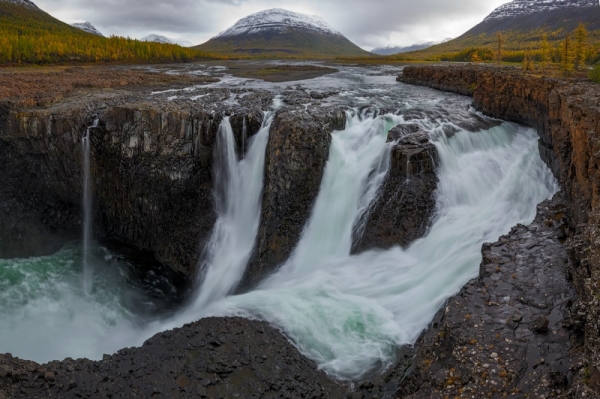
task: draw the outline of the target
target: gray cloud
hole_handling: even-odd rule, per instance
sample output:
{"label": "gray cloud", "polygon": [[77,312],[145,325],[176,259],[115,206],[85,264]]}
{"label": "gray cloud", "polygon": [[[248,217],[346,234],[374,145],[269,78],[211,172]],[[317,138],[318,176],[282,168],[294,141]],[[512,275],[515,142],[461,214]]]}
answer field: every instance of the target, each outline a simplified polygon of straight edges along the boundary
{"label": "gray cloud", "polygon": [[38,6],[59,19],[69,22],[85,20],[91,22],[106,35],[114,34],[140,38],[150,33],[157,33],[198,43],[204,42],[248,14],[270,8],[278,7],[320,16],[358,45],[368,49],[389,44],[405,45],[458,36],[480,21],[495,8],[507,0],[330,0],[304,0],[300,3],[296,0],[81,0],[34,0]]}

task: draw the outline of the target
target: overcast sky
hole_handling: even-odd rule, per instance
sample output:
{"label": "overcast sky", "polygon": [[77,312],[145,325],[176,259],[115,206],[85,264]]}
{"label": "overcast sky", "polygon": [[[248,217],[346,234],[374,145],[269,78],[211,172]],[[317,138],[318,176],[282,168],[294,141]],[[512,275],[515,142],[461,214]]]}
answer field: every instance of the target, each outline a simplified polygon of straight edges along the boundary
{"label": "overcast sky", "polygon": [[89,21],[106,36],[113,34],[138,38],[154,33],[198,44],[203,43],[248,14],[271,8],[281,8],[313,15],[319,15],[355,43],[368,50],[389,44],[408,45],[457,37],[479,22],[494,9],[509,0],[213,0],[32,0],[41,8],[55,17],[66,22],[76,22]]}

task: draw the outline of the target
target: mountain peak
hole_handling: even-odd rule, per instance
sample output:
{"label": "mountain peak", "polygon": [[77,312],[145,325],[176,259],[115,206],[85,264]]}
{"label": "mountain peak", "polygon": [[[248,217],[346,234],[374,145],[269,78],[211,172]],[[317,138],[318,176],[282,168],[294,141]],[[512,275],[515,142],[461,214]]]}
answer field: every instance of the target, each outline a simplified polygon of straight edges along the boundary
{"label": "mountain peak", "polygon": [[342,36],[342,34],[334,29],[320,17],[298,13],[283,9],[275,8],[276,9],[265,10],[248,16],[238,21],[235,25],[216,36],[218,38],[222,38],[241,35],[258,33],[266,31],[277,32],[284,32],[290,29],[297,29],[310,31],[323,34]]}
{"label": "mountain peak", "polygon": [[522,16],[540,12],[571,8],[596,7],[600,6],[599,0],[514,0],[499,7],[486,17],[484,21],[498,20]]}
{"label": "mountain peak", "polygon": [[0,2],[10,3],[22,6],[33,9],[39,10],[39,9],[32,1],[26,0],[0,0]]}
{"label": "mountain peak", "polygon": [[187,41],[172,39],[165,36],[155,34],[151,34],[142,38],[141,41],[152,42],[154,42],[166,44],[176,44],[184,47],[188,47],[192,45],[193,44]]}
{"label": "mountain peak", "polygon": [[100,32],[89,22],[84,22],[82,23],[72,23],[71,26],[75,27],[88,33],[94,34],[100,36],[105,36]]}

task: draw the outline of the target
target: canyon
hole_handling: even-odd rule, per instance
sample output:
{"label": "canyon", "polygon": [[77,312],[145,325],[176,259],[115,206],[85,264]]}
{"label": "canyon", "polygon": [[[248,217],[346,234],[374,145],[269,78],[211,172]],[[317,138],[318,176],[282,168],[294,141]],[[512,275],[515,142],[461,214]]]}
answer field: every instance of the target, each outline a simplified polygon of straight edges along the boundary
{"label": "canyon", "polygon": [[[71,360],[40,365],[6,355],[0,356],[0,397],[86,396],[97,395],[209,397],[222,396],[292,397],[415,398],[469,395],[499,397],[505,394],[528,394],[532,397],[571,395],[594,397],[600,376],[597,369],[598,343],[597,258],[596,132],[600,131],[599,89],[588,83],[536,77],[514,70],[467,66],[405,66],[398,81],[473,97],[473,106],[486,115],[535,127],[539,134],[539,153],[561,184],[562,192],[538,206],[536,218],[530,226],[518,225],[494,244],[484,244],[479,275],[444,305],[414,345],[399,348],[395,365],[378,376],[367,376],[353,388],[331,380],[269,323],[235,318],[208,318],[150,338],[141,348],[124,349],[99,361]],[[318,197],[332,147],[332,132],[342,130],[352,119],[334,90],[286,85],[277,94],[260,87],[222,87],[208,80],[186,89],[124,87],[118,90],[90,90],[66,96],[43,108],[6,103],[0,106],[0,169],[8,172],[0,176],[0,258],[50,255],[81,232],[81,136],[97,117],[99,127],[91,128],[94,232],[97,239],[115,240],[147,253],[194,285],[198,264],[217,217],[214,200],[216,131],[228,116],[241,158],[247,150],[245,142],[260,130],[266,110],[279,100],[284,105],[275,111],[265,155],[265,179],[256,244],[238,292],[248,292],[292,256]],[[373,203],[352,240],[353,254],[374,248],[406,247],[428,233],[436,210],[435,192],[439,189],[439,151],[419,123],[419,108],[402,111],[403,123],[389,131],[389,169]],[[439,117],[452,120],[454,134],[498,128],[502,122],[471,113],[467,119],[436,108]],[[460,96],[443,99],[467,107]],[[149,355],[161,361],[147,361]]]}

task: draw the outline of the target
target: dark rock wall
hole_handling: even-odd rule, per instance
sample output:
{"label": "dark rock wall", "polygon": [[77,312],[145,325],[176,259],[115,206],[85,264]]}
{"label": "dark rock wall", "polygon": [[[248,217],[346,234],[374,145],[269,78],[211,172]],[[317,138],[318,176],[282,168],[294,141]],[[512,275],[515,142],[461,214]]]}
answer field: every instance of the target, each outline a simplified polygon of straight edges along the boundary
{"label": "dark rock wall", "polygon": [[571,357],[577,343],[571,341],[572,327],[567,321],[577,296],[574,288],[565,277],[565,271],[570,265],[568,254],[561,242],[565,228],[567,205],[561,193],[554,198],[539,205],[536,220],[529,226],[518,225],[494,244],[485,244],[482,250],[483,259],[480,268],[479,278],[471,281],[438,312],[431,326],[421,337],[415,346],[413,362],[401,363],[378,383],[363,389],[366,398],[436,398],[457,397],[494,398],[509,397],[522,398],[566,397],[573,375]]}
{"label": "dark rock wall", "polygon": [[[63,109],[10,112],[6,129],[0,131],[1,168],[8,172],[1,176],[3,201],[0,209],[6,222],[0,230],[0,256],[6,257],[50,254],[60,248],[66,240],[76,238],[81,228],[82,164],[81,136],[97,115],[101,123],[91,132],[92,148],[91,161],[94,196],[94,225],[96,237],[119,240],[151,252],[161,262],[186,275],[193,275],[204,240],[208,236],[216,218],[212,193],[212,160],[216,132],[223,116],[196,110],[162,109],[146,104],[133,104],[128,106],[98,107],[67,107]],[[248,137],[257,132],[262,122],[262,112],[249,111],[232,117],[237,141],[241,144],[243,118],[247,119]]]}
{"label": "dark rock wall", "polygon": [[278,331],[266,323],[236,318],[208,318],[181,328],[160,334],[150,339],[141,348],[123,349],[113,356],[106,355],[102,361],[78,360],[67,359],[62,362],[53,362],[43,365],[17,359],[9,355],[0,355],[0,398],[77,398],[86,397],[149,398],[344,398],[345,388],[330,379],[311,362],[302,356],[296,348]]}
{"label": "dark rock wall", "polygon": [[63,245],[65,240],[73,237],[80,224],[79,200],[81,192],[81,150],[80,145],[81,125],[85,126],[87,111],[78,108],[62,116],[54,115],[48,111],[24,112],[5,112],[0,133],[0,168],[3,172],[0,176],[0,214],[3,222],[0,228],[0,257],[13,257],[49,254],[59,249]]}
{"label": "dark rock wall", "polygon": [[438,157],[436,148],[430,141],[427,133],[418,131],[406,133],[403,128],[396,127],[390,131],[389,141],[396,141],[390,153],[390,169],[381,188],[380,193],[371,210],[364,229],[356,239],[353,250],[357,252],[371,248],[381,248],[386,249],[396,245],[406,246],[424,235],[435,212],[436,202],[435,196],[438,180],[436,172],[436,165]]}
{"label": "dark rock wall", "polygon": [[572,265],[567,268],[568,277],[572,278],[579,298],[572,316],[576,319],[568,322],[576,327],[575,331],[582,340],[585,351],[584,359],[574,367],[577,382],[573,388],[579,395],[588,388],[600,393],[600,303],[597,299],[600,295],[600,232],[599,227],[600,215],[600,87],[585,81],[552,79],[525,74],[516,69],[466,66],[425,67],[407,67],[398,79],[403,82],[429,86],[452,92],[464,93],[472,89],[475,107],[494,117],[528,124],[536,128],[540,136],[540,154],[559,180],[565,192],[570,216],[567,245]]}
{"label": "dark rock wall", "polygon": [[242,288],[247,288],[257,283],[261,278],[287,259],[298,242],[318,194],[325,165],[327,161],[332,131],[344,129],[346,120],[345,113],[339,109],[327,108],[286,108],[278,113],[271,128],[270,139],[267,147],[264,188],[261,223],[259,229],[256,249],[247,269]]}

